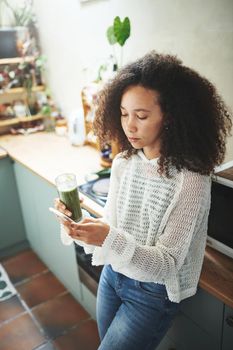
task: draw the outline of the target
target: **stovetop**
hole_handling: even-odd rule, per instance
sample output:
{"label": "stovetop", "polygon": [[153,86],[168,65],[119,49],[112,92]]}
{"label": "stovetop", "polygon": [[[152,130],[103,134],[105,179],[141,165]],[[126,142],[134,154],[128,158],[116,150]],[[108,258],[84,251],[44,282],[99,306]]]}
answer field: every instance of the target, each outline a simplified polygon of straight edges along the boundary
{"label": "stovetop", "polygon": [[95,190],[95,192],[93,191],[93,187],[95,187],[97,183],[98,182],[103,180],[104,178],[105,180],[105,181],[109,183],[109,176],[107,177],[103,177],[90,181],[87,182],[79,186],[79,191],[100,205],[104,207],[106,203],[107,199],[107,192],[106,190],[106,194],[97,194]]}

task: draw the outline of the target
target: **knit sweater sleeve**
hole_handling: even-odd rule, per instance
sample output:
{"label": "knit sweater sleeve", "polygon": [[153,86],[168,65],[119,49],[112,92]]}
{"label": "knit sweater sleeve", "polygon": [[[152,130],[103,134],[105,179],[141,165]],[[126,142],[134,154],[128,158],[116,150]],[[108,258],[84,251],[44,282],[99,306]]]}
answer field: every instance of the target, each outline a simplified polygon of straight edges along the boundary
{"label": "knit sweater sleeve", "polygon": [[[192,239],[195,239],[195,234],[200,228],[206,212],[209,208],[210,196],[210,182],[209,177],[187,171],[183,172],[182,181],[175,203],[170,211],[168,210],[167,217],[164,217],[165,222],[163,231],[159,236],[154,246],[140,245],[129,232],[125,232],[113,225],[110,226],[110,231],[103,244],[100,251],[93,254],[93,264],[98,265],[100,262],[106,264],[113,264],[114,267],[127,270],[128,277],[134,278],[145,282],[152,281],[162,281],[169,276],[174,276],[182,266],[187,255]],[[204,241],[206,236],[204,231],[203,236]],[[97,258],[101,255],[102,259]]]}

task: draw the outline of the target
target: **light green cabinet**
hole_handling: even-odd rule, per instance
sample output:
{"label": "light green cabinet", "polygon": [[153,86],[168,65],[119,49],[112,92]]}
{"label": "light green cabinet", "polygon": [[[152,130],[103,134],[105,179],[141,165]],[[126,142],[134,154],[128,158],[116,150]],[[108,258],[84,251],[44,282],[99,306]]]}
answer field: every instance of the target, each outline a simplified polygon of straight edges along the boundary
{"label": "light green cabinet", "polygon": [[7,157],[0,160],[0,256],[2,256],[15,253],[20,246],[22,250],[22,248],[27,246],[25,230],[19,199],[16,183],[13,170],[12,161],[9,157]]}
{"label": "light green cabinet", "polygon": [[35,193],[34,182],[34,177],[37,175],[32,174],[29,170],[16,162],[14,164],[14,168],[15,174],[20,200],[26,232],[27,237],[33,250],[38,253],[41,249],[41,238],[39,232],[39,224],[37,218],[35,207]]}
{"label": "light green cabinet", "polygon": [[66,287],[77,299],[81,300],[81,288],[79,280],[75,251],[74,246],[64,246],[60,240],[60,227],[58,222],[52,213],[48,210],[49,206],[53,206],[53,200],[57,195],[55,187],[25,167],[16,162],[14,167],[23,215],[26,229],[26,233],[31,246],[33,249],[49,268],[60,280]]}

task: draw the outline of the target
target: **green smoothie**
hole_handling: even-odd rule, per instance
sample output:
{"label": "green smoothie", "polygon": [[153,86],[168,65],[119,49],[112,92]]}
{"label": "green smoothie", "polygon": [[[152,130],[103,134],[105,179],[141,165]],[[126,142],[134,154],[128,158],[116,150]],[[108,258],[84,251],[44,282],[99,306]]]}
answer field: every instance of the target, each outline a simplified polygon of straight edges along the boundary
{"label": "green smoothie", "polygon": [[78,189],[76,175],[72,173],[64,173],[59,175],[58,175],[55,180],[57,188],[58,193],[61,201],[65,204],[66,207],[72,214],[71,218],[75,221],[78,222],[82,217],[82,213],[81,209],[80,204]]}
{"label": "green smoothie", "polygon": [[62,190],[64,191],[58,190],[59,196],[61,200],[66,206],[68,210],[72,212],[72,216],[71,217],[74,221],[78,222],[82,217],[82,213],[80,203],[78,191],[77,187],[74,188],[70,190]]}

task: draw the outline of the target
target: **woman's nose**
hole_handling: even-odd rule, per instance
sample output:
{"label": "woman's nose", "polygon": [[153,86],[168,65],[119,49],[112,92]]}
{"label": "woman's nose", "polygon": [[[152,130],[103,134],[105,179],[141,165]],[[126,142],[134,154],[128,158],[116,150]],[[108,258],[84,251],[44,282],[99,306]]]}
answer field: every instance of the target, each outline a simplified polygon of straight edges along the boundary
{"label": "woman's nose", "polygon": [[127,122],[127,128],[129,132],[132,132],[136,130],[137,128],[135,123],[135,119],[134,118],[129,116]]}

